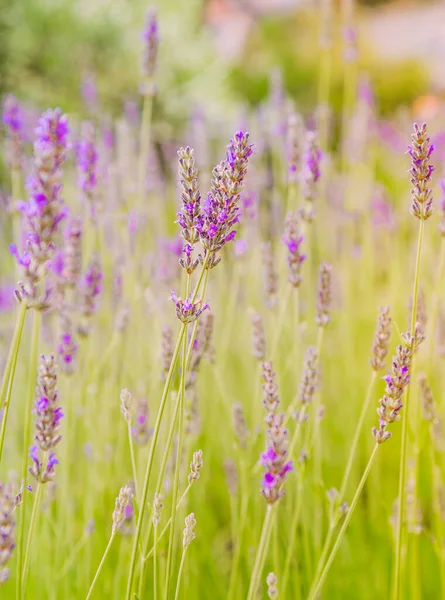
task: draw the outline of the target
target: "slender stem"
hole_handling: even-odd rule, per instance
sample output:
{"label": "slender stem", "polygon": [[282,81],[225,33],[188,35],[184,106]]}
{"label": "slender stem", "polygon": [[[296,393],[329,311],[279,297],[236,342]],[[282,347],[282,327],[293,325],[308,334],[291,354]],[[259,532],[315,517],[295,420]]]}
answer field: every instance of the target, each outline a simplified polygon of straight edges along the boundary
{"label": "slender stem", "polygon": [[62,579],[66,574],[80,552],[84,548],[89,536],[85,531],[82,536],[74,547],[71,553],[68,558],[64,563],[59,572],[56,574],[55,579],[58,581]]}
{"label": "slender stem", "polygon": [[240,483],[240,493],[242,498],[241,505],[241,513],[239,523],[239,527],[237,528],[236,545],[231,572],[230,582],[229,585],[228,600],[231,600],[236,592],[237,581],[238,579],[238,566],[241,554],[242,544],[247,515],[248,503],[248,493],[245,474],[245,468],[243,465],[241,468],[242,475]]}
{"label": "slender stem", "polygon": [[187,335],[185,334],[183,340],[181,379],[179,399],[180,404],[179,413],[179,426],[175,475],[173,487],[172,504],[171,523],[167,558],[165,588],[165,599],[168,600],[169,596],[170,586],[175,540],[176,506],[178,494],[181,465],[183,441],[184,435],[184,410],[185,388],[187,365]]}
{"label": "slender stem", "polygon": [[91,598],[93,591],[95,585],[102,569],[110,549],[115,536],[115,532],[113,532],[110,537],[106,548],[101,560],[87,594],[86,599],[87,600]]}
{"label": "slender stem", "polygon": [[364,421],[368,412],[372,396],[372,392],[377,376],[377,372],[373,371],[367,390],[365,398],[359,418],[357,422],[356,429],[349,453],[348,460],[343,477],[338,500],[339,505],[343,500],[351,471]]}
{"label": "slender stem", "polygon": [[[407,433],[408,427],[408,414],[411,386],[408,386],[405,399],[405,404],[402,419],[402,434],[399,483],[398,493],[399,505],[399,517],[397,521],[395,560],[394,591],[394,596],[395,600],[400,599],[401,583],[401,575],[403,525],[403,518],[405,506],[405,499],[404,494],[406,482]],[[418,292],[419,284],[420,266],[424,228],[424,220],[421,218],[419,229],[414,283],[413,288],[413,301],[411,321],[411,337],[415,332],[417,316]],[[413,374],[411,371],[411,378]]]}
{"label": "slender stem", "polygon": [[[140,510],[137,522],[133,543],[126,594],[126,600],[131,600],[131,594],[132,590],[139,544],[147,499],[149,482],[153,465],[155,449],[160,433],[160,428],[168,394],[173,377],[173,372],[179,353],[182,341],[185,335],[186,325],[182,324],[174,352],[162,395],[155,424],[144,480],[140,505]],[[211,255],[207,252],[196,287],[191,299],[192,304],[195,301],[205,274],[208,261]]]}
{"label": "slender stem", "polygon": [[28,448],[31,429],[31,414],[33,402],[35,394],[36,379],[38,367],[38,355],[41,319],[41,311],[34,311],[34,317],[32,334],[28,376],[28,384],[25,408],[24,420],[24,431],[22,457],[22,465],[21,478],[23,486],[22,502],[20,507],[18,540],[17,549],[17,561],[16,594],[17,600],[21,600],[22,591],[21,586],[21,578],[23,558],[23,547],[24,539],[26,510],[28,495],[26,488],[28,461]]}
{"label": "slender stem", "polygon": [[131,429],[131,424],[129,421],[127,429],[130,453],[132,466],[133,476],[135,488],[135,494],[138,499],[139,496],[139,492],[137,476],[137,471],[134,451],[134,447],[132,434]]}
{"label": "slender stem", "polygon": [[365,470],[359,483],[349,509],[346,515],[333,547],[328,558],[325,566],[318,580],[314,580],[309,596],[308,600],[316,600],[339,548],[345,532],[348,526],[364,486],[373,463],[380,444],[376,444],[373,450]]}
{"label": "slender stem", "polygon": [[140,148],[138,168],[138,192],[141,203],[144,201],[146,173],[147,167],[148,157],[150,146],[150,135],[153,101],[153,94],[149,93],[144,96],[143,107],[141,132],[140,135]]}
{"label": "slender stem", "polygon": [[[0,391],[0,406],[3,402],[3,409],[4,407],[0,433],[0,462],[1,460],[5,435],[11,395],[21,339],[27,310],[25,302],[21,302],[18,313],[15,328],[8,355],[3,378]],[[3,401],[6,392],[5,402]]]}
{"label": "slender stem", "polygon": [[26,593],[26,587],[30,561],[30,552],[32,539],[35,527],[37,522],[38,516],[38,511],[40,503],[43,483],[38,482],[30,521],[27,542],[24,557],[23,563],[22,580],[22,598],[24,598]]}
{"label": "slender stem", "polygon": [[290,526],[289,545],[287,550],[284,569],[284,573],[282,577],[280,586],[284,595],[286,591],[287,584],[290,571],[290,567],[297,535],[297,531],[302,504],[302,496],[303,486],[301,477],[298,487],[298,493],[296,509],[294,510],[292,522]]}
{"label": "slender stem", "polygon": [[265,558],[265,554],[269,543],[271,530],[273,511],[273,506],[275,505],[268,504],[262,530],[260,541],[250,582],[247,600],[253,600],[256,596],[257,589],[262,568],[263,568]]}
{"label": "slender stem", "polygon": [[134,537],[132,551],[126,594],[126,600],[130,600],[132,589],[139,543],[145,511],[147,499],[149,482],[154,460],[154,455],[160,431],[161,422],[165,408],[168,392],[173,376],[173,370],[179,354],[179,350],[185,333],[185,325],[182,324],[165,384],[155,424],[152,441],[148,458],[142,491],[139,514]]}
{"label": "slender stem", "polygon": [[178,600],[179,598],[180,585],[182,576],[185,559],[185,557],[187,548],[186,546],[183,550],[180,565],[178,574],[176,590],[175,595],[175,600]]}
{"label": "slender stem", "polygon": [[[153,600],[157,600],[157,552],[156,554],[157,548],[157,527],[158,526],[154,527],[154,532],[153,555]],[[141,593],[140,596],[141,598]]]}

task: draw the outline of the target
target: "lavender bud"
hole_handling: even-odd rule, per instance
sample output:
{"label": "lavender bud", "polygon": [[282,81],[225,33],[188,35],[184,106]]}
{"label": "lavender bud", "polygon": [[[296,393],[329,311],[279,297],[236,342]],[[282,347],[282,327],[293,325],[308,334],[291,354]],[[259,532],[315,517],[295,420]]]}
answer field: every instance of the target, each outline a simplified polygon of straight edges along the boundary
{"label": "lavender bud", "polygon": [[17,504],[16,495],[13,491],[11,482],[5,485],[0,484],[0,584],[6,582],[9,577],[9,568],[6,566],[11,558],[15,545],[15,527],[16,529],[15,511]]}
{"label": "lavender bud", "polygon": [[159,493],[160,494],[156,493],[154,497],[153,506],[152,523],[155,528],[158,526],[161,519],[162,511],[164,507],[164,501],[163,503],[164,498],[163,494]]}
{"label": "lavender bud", "polygon": [[251,318],[252,326],[252,338],[253,354],[256,359],[260,361],[264,361],[266,353],[266,340],[263,321],[262,317],[259,313],[254,313]]}
{"label": "lavender bud", "polygon": [[278,386],[275,380],[276,375],[272,368],[272,362],[263,362],[263,370],[262,377],[265,383],[262,385],[263,391],[263,405],[268,413],[274,413],[278,406],[280,401],[278,391]]}
{"label": "lavender bud", "polygon": [[78,331],[79,335],[84,336],[89,336],[91,329],[91,320],[97,308],[97,300],[102,291],[102,286],[103,274],[101,268],[100,260],[98,254],[94,254],[86,271],[83,280],[82,286],[81,315],[81,323],[79,324]]}
{"label": "lavender bud", "polygon": [[199,451],[194,452],[192,461],[190,464],[190,472],[188,476],[188,482],[190,486],[199,479],[201,470],[203,465],[203,454],[202,450],[197,450]]}
{"label": "lavender bud", "polygon": [[260,463],[265,467],[266,471],[261,483],[261,493],[269,504],[273,504],[279,500],[285,492],[282,489],[288,473],[293,470],[292,462],[287,460],[288,454],[288,431],[284,427],[284,415],[269,413],[267,420],[267,447],[265,452],[261,454]]}
{"label": "lavender bud", "polygon": [[121,411],[127,423],[131,423],[132,417],[132,396],[128,389],[123,389],[120,394],[121,406]]}
{"label": "lavender bud", "polygon": [[385,364],[385,360],[388,350],[391,333],[391,319],[389,307],[381,307],[379,316],[377,321],[377,325],[374,340],[372,346],[372,356],[370,363],[373,370],[377,372],[383,368]]}
{"label": "lavender bud", "polygon": [[60,336],[60,341],[57,347],[57,351],[59,359],[60,370],[67,375],[71,375],[75,369],[75,358],[78,350],[78,346],[72,334],[68,329]]}
{"label": "lavender bud", "polygon": [[58,433],[60,426],[60,422],[64,415],[62,409],[58,406],[57,373],[57,367],[56,360],[54,355],[41,355],[36,388],[36,399],[34,411],[36,418],[34,439],[41,450],[45,452],[55,447],[59,442],[62,436]]}
{"label": "lavender bud", "polygon": [[65,239],[65,243],[63,251],[63,265],[62,276],[67,286],[72,287],[77,284],[81,272],[82,264],[82,220],[78,217],[72,217],[67,226],[64,233]]}
{"label": "lavender bud", "polygon": [[318,378],[318,353],[314,347],[309,347],[306,352],[304,362],[303,372],[299,390],[299,399],[304,404],[308,404],[312,401],[317,384]]}
{"label": "lavender bud", "polygon": [[183,549],[187,548],[190,544],[196,537],[194,530],[196,525],[196,521],[195,517],[193,513],[192,513],[185,518],[185,526],[183,534]]}
{"label": "lavender bud", "polygon": [[275,600],[278,596],[277,582],[278,582],[277,578],[275,574],[271,572],[267,576],[266,581],[268,588],[268,596],[270,600]]}
{"label": "lavender bud", "polygon": [[232,411],[234,431],[237,439],[241,448],[245,449],[247,444],[247,440],[249,436],[249,432],[246,423],[243,408],[240,403],[234,403]]}
{"label": "lavender bud", "polygon": [[326,327],[331,320],[330,311],[331,313],[332,293],[332,266],[323,261],[320,266],[319,275],[317,310],[317,314],[316,321],[319,327]]}
{"label": "lavender bud", "polygon": [[425,122],[420,126],[415,122],[412,137],[412,143],[408,148],[408,152],[411,157],[411,167],[410,171],[412,188],[411,193],[412,198],[411,211],[414,216],[421,220],[427,220],[431,215],[433,211],[432,205],[433,199],[432,194],[432,190],[428,187],[434,167],[428,163],[434,149],[434,145],[430,143],[430,139],[427,133],[427,126]]}
{"label": "lavender bud", "polygon": [[229,491],[231,495],[235,496],[237,492],[238,482],[238,477],[235,462],[231,459],[225,459],[223,464],[225,472],[227,484]]}
{"label": "lavender bud", "polygon": [[278,296],[278,277],[276,269],[276,263],[271,242],[264,242],[262,250],[262,262],[264,279],[265,297],[265,303],[268,308],[272,308],[276,305]]}
{"label": "lavender bud", "polygon": [[[142,37],[144,44],[142,56],[142,73],[144,77],[149,80],[152,80],[155,74],[156,68],[159,39],[159,35],[156,11],[155,7],[153,6],[148,9],[144,30],[143,29]],[[148,85],[143,86],[142,91],[143,94],[149,94],[154,92],[153,83],[149,81]]]}
{"label": "lavender bud", "polygon": [[302,235],[300,235],[299,231],[297,215],[294,213],[288,213],[286,218],[284,234],[282,241],[288,248],[287,258],[289,273],[288,277],[289,281],[294,288],[299,287],[303,279],[301,273],[302,265],[306,258],[306,255],[301,253],[300,247],[304,239]]}
{"label": "lavender bud", "polygon": [[130,486],[125,486],[120,489],[119,495],[116,499],[115,506],[112,517],[112,536],[116,533],[120,526],[123,522],[126,516],[126,509],[131,501],[132,492]]}
{"label": "lavender bud", "polygon": [[177,296],[176,292],[172,289],[170,298],[175,304],[176,310],[176,314],[179,320],[186,324],[192,323],[200,316],[203,311],[210,308],[207,302],[203,304],[202,300],[191,301],[191,297],[185,300]]}
{"label": "lavender bud", "polygon": [[288,183],[294,185],[298,183],[302,159],[302,140],[304,133],[304,128],[301,116],[297,113],[292,113],[289,117],[287,131],[287,148],[288,170]]}
{"label": "lavender bud", "polygon": [[305,204],[301,211],[301,216],[307,223],[313,220],[315,212],[314,207],[314,202],[317,192],[317,184],[320,177],[320,164],[322,155],[318,145],[316,134],[308,131],[306,144],[307,144],[302,173],[302,193]]}
{"label": "lavender bud", "polygon": [[95,137],[95,132],[93,124],[89,122],[85,122],[82,126],[82,137],[77,149],[78,173],[79,173],[78,184],[90,206],[91,214],[94,219],[96,212],[94,193],[97,185],[97,177],[99,156],[96,148]]}
{"label": "lavender bud", "polygon": [[135,412],[134,424],[132,430],[132,436],[135,441],[138,445],[145,445],[148,441],[152,433],[152,430],[149,426],[149,418],[148,401],[142,398],[138,400],[136,414]]}
{"label": "lavender bud", "polygon": [[199,261],[191,256],[195,245],[198,241],[202,222],[201,209],[201,198],[198,185],[198,172],[195,165],[194,150],[187,146],[186,148],[182,148],[178,151],[180,171],[181,195],[182,207],[180,212],[178,212],[178,222],[181,227],[181,234],[186,242],[184,249],[185,258],[180,259],[180,264],[190,275],[196,268]]}
{"label": "lavender bud", "polygon": [[8,162],[13,169],[19,169],[21,165],[23,140],[23,112],[21,107],[13,95],[8,95],[4,102],[2,120],[6,130],[7,142],[6,154]]}
{"label": "lavender bud", "polygon": [[171,363],[173,356],[174,345],[173,338],[173,330],[169,327],[164,327],[162,331],[161,350],[161,379],[165,381],[170,368]]}

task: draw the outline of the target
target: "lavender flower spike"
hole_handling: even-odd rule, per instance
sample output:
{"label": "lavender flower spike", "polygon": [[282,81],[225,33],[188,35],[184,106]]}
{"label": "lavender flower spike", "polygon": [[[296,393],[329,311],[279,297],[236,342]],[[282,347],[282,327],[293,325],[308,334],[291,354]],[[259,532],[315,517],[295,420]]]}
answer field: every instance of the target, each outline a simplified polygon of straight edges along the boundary
{"label": "lavender flower spike", "polygon": [[[253,153],[252,146],[249,142],[249,134],[239,130],[229,143],[226,160],[213,169],[210,191],[206,200],[203,205],[203,213],[199,231],[201,240],[206,252],[214,253],[219,250],[228,242],[234,239],[236,234],[235,227],[241,215],[241,209],[239,205],[240,197],[247,172],[248,159]],[[207,266],[212,269],[219,261],[214,255]]]}
{"label": "lavender flower spike", "polygon": [[159,39],[159,35],[156,10],[153,6],[148,9],[145,26],[142,35],[144,45],[142,57],[142,73],[144,78],[149,81],[143,85],[141,90],[144,95],[152,94],[154,92],[153,79],[155,75],[158,51]]}
{"label": "lavender flower spike", "polygon": [[322,154],[318,146],[317,135],[313,132],[308,132],[307,137],[307,145],[302,173],[302,193],[305,203],[301,211],[301,216],[305,221],[310,222],[313,220],[315,212],[314,207],[314,202],[317,191],[317,184],[320,177],[320,165]]}
{"label": "lavender flower spike", "polygon": [[199,231],[201,228],[202,219],[201,214],[201,198],[198,186],[198,172],[195,165],[194,150],[188,146],[185,148],[181,148],[178,152],[180,181],[182,190],[181,194],[182,206],[181,210],[178,214],[178,222],[181,227],[181,234],[186,243],[183,251],[186,257],[179,260],[181,265],[190,275],[196,268],[199,261],[196,259],[192,259],[191,255],[195,245],[199,239]]}
{"label": "lavender flower spike", "polygon": [[91,215],[93,219],[96,213],[96,209],[94,201],[94,192],[97,185],[98,157],[95,140],[95,132],[93,124],[89,122],[85,122],[82,127],[82,138],[77,148],[78,174],[79,172],[78,183],[79,187],[90,204]]}
{"label": "lavender flower spike", "polygon": [[21,499],[21,495],[13,492],[12,483],[7,483],[6,485],[0,484],[0,585],[8,580],[9,576],[9,568],[6,566],[11,558],[15,545],[15,531],[16,525],[15,510]]}
{"label": "lavender flower spike", "polygon": [[431,215],[433,211],[432,206],[432,189],[428,187],[434,167],[428,162],[434,149],[434,145],[430,143],[430,139],[427,134],[427,126],[424,122],[420,127],[416,122],[414,125],[414,132],[412,135],[412,145],[408,146],[408,152],[412,158],[410,171],[412,188],[411,193],[412,198],[411,211],[414,216],[421,220],[427,220]]}
{"label": "lavender flower spike", "polygon": [[306,255],[301,252],[300,248],[304,238],[299,231],[297,216],[295,213],[289,213],[286,218],[284,235],[282,239],[283,243],[287,246],[288,252],[287,257],[289,272],[288,279],[293,288],[298,288],[303,280],[301,272],[303,262],[306,260]]}
{"label": "lavender flower spike", "polygon": [[288,183],[294,185],[298,184],[302,160],[302,141],[304,130],[302,119],[298,113],[293,113],[289,116],[287,128],[287,149],[288,171]]}
{"label": "lavender flower spike", "polygon": [[46,111],[40,119],[36,130],[37,139],[34,145],[34,168],[33,173],[28,180],[27,186],[30,193],[30,198],[28,202],[20,203],[19,207],[25,218],[25,228],[26,240],[24,252],[20,253],[15,245],[11,246],[10,250],[24,270],[24,280],[18,283],[19,290],[15,293],[20,301],[25,300],[28,305],[42,309],[46,304],[46,296],[38,297],[37,283],[42,280],[46,272],[46,264],[55,253],[55,240],[60,222],[67,215],[67,209],[63,205],[63,201],[60,197],[61,184],[63,172],[62,166],[66,158],[69,131],[67,118],[61,113],[60,109]]}
{"label": "lavender flower spike", "polygon": [[191,301],[191,297],[185,300],[177,296],[176,292],[172,290],[170,298],[172,299],[175,304],[176,308],[176,315],[183,323],[188,324],[195,321],[199,317],[203,311],[210,308],[207,302],[203,304],[202,300],[197,300],[194,302]]}
{"label": "lavender flower spike", "polygon": [[97,300],[102,291],[102,285],[103,275],[99,257],[96,253],[92,258],[90,264],[85,273],[82,286],[83,288],[83,295],[81,309],[81,323],[79,324],[78,331],[79,335],[84,336],[89,335],[91,328],[91,319],[97,307]]}
{"label": "lavender flower spike", "polygon": [[10,165],[13,169],[19,169],[21,164],[23,137],[23,117],[22,110],[18,102],[12,95],[8,95],[4,101],[2,121],[7,133],[7,158]]}
{"label": "lavender flower spike", "polygon": [[287,477],[287,473],[293,470],[292,463],[287,460],[288,456],[288,433],[284,426],[284,414],[277,415],[273,413],[269,413],[266,422],[268,426],[267,435],[267,448],[265,452],[261,454],[261,458],[260,463],[265,467],[266,471],[261,484],[261,493],[269,504],[273,504],[279,500],[284,493],[282,487]]}

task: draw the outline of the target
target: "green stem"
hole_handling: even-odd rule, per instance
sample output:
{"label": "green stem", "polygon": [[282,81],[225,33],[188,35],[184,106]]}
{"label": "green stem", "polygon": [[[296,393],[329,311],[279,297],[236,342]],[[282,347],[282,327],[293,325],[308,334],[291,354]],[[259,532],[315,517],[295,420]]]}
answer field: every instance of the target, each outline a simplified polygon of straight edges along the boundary
{"label": "green stem", "polygon": [[[30,561],[30,552],[32,539],[35,527],[37,522],[38,516],[38,511],[40,503],[43,483],[38,482],[30,521],[27,542],[24,557],[23,563],[22,582],[22,598],[25,598],[27,581],[29,569]],[[42,462],[45,463],[45,460]]]}
{"label": "green stem", "polygon": [[156,446],[159,436],[162,419],[165,408],[168,392],[172,381],[174,368],[179,354],[179,351],[185,332],[186,325],[182,324],[165,384],[155,424],[152,441],[146,467],[139,512],[136,529],[133,542],[132,552],[126,594],[126,600],[130,600],[133,584],[139,543],[145,511],[147,499],[149,482],[153,465]]}
{"label": "green stem", "polygon": [[260,541],[252,574],[248,593],[247,600],[253,600],[256,596],[260,575],[264,564],[265,556],[270,539],[273,511],[273,504],[268,504],[262,530]]}
{"label": "green stem", "polygon": [[373,450],[365,470],[359,483],[348,512],[347,513],[325,566],[318,580],[315,580],[310,591],[308,600],[316,600],[325,580],[331,566],[334,560],[343,538],[345,532],[350,522],[371,468],[375,458],[379,445],[380,444],[376,444]]}
{"label": "green stem", "polygon": [[16,596],[17,600],[21,600],[22,595],[21,582],[21,578],[23,558],[23,547],[24,539],[26,510],[28,495],[26,488],[27,473],[28,465],[28,449],[31,430],[31,414],[35,391],[36,381],[38,366],[38,354],[41,320],[41,311],[34,311],[34,317],[32,334],[28,376],[28,383],[24,419],[24,431],[22,457],[22,465],[21,480],[23,484],[23,491],[19,519],[19,529],[17,549],[17,559]]}
{"label": "green stem", "polygon": [[[156,554],[157,548],[157,527],[158,526],[154,527],[154,532],[153,555],[153,600],[157,600],[157,552]],[[141,594],[139,594],[140,599],[141,598]]]}
{"label": "green stem", "polygon": [[167,559],[165,587],[165,599],[168,600],[169,596],[171,575],[175,542],[176,507],[179,487],[179,479],[181,467],[184,432],[184,412],[185,386],[187,366],[187,333],[185,333],[183,340],[183,345],[180,392],[179,399],[180,404],[179,413],[179,426],[177,450],[175,473],[173,488],[171,522]]}
{"label": "green stem", "polygon": [[176,590],[175,595],[175,600],[178,600],[179,598],[180,585],[182,576],[185,559],[186,552],[187,548],[185,547],[182,553],[182,555],[178,574]]}
{"label": "green stem", "polygon": [[[399,506],[399,516],[397,522],[395,559],[394,592],[394,596],[395,600],[399,600],[401,587],[401,571],[403,536],[403,518],[405,506],[405,501],[404,494],[406,482],[407,431],[408,429],[408,415],[411,385],[407,389],[402,419],[402,435],[400,465],[400,471],[398,492]],[[413,292],[413,301],[411,321],[411,336],[414,335],[416,326],[418,297],[420,266],[424,228],[424,220],[421,218],[419,230],[414,281]],[[414,376],[411,371],[411,378]]]}
{"label": "green stem", "polygon": [[110,549],[116,533],[112,533],[106,548],[96,572],[88,592],[86,598],[88,600],[91,598],[93,591],[95,585],[102,569]]}
{"label": "green stem", "polygon": [[132,466],[133,476],[135,488],[135,493],[137,499],[139,496],[139,492],[137,476],[137,471],[134,451],[134,447],[132,435],[131,430],[131,423],[128,423],[127,429],[128,433],[128,437],[130,453]]}
{"label": "green stem", "polygon": [[20,305],[19,312],[17,317],[15,330],[13,335],[5,369],[4,375],[0,392],[0,406],[6,391],[6,396],[3,405],[4,410],[3,415],[0,433],[0,463],[1,461],[10,403],[15,373],[19,350],[26,314],[26,304],[23,300]]}
{"label": "green stem", "polygon": [[284,569],[284,573],[282,577],[280,586],[284,595],[286,591],[287,584],[290,571],[290,567],[297,535],[297,531],[302,504],[302,479],[300,479],[298,487],[298,496],[296,509],[294,510],[292,522],[290,526],[289,544],[286,556]]}
{"label": "green stem", "polygon": [[242,499],[241,504],[241,513],[236,539],[237,537],[235,552],[233,559],[230,581],[229,585],[228,600],[232,600],[236,592],[236,588],[238,579],[238,567],[241,554],[243,536],[247,517],[248,501],[248,493],[245,474],[245,468],[242,467],[241,489],[240,491]]}
{"label": "green stem", "polygon": [[150,146],[150,140],[153,100],[153,94],[149,93],[144,96],[142,119],[140,138],[140,150],[138,168],[138,192],[141,204],[143,203],[145,194],[145,182],[148,157]]}

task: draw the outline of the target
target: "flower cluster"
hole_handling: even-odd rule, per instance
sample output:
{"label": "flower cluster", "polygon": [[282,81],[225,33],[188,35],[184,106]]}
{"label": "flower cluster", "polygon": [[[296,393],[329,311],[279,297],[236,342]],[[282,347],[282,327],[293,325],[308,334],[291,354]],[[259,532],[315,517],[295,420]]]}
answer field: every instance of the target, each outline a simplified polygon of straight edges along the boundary
{"label": "flower cluster", "polygon": [[78,335],[85,336],[89,335],[91,328],[91,319],[95,312],[97,307],[97,300],[102,291],[102,284],[103,276],[99,256],[94,254],[84,275],[82,285],[81,318],[81,322],[78,327]]}
{"label": "flower cluster", "polygon": [[288,432],[284,426],[285,414],[275,414],[280,401],[278,391],[278,386],[275,381],[275,374],[272,369],[272,365],[269,361],[263,364],[263,378],[265,382],[263,386],[264,397],[263,398],[263,405],[268,413],[266,418],[267,430],[266,434],[267,440],[267,447],[265,452],[261,454],[260,463],[265,467],[266,471],[261,483],[261,493],[269,504],[275,503],[284,493],[282,487],[289,471],[293,470],[292,463],[287,460],[288,452],[287,448],[288,444]]}
{"label": "flower cluster", "polygon": [[141,446],[146,444],[152,434],[152,430],[149,426],[149,415],[148,402],[146,398],[139,398],[136,406],[134,423],[131,430],[132,436],[136,443]]}
{"label": "flower cluster", "polygon": [[64,233],[64,239],[65,237],[63,252],[62,275],[65,285],[71,287],[75,286],[80,276],[82,265],[82,220],[78,217],[72,217],[69,221]]}
{"label": "flower cluster", "polygon": [[302,194],[306,205],[302,208],[301,215],[304,220],[308,222],[312,221],[315,213],[314,208],[314,201],[316,194],[318,181],[320,177],[320,165],[322,156],[321,151],[318,146],[317,135],[313,132],[308,132],[307,137],[307,144],[302,171]]}
{"label": "flower cluster", "polygon": [[174,347],[173,336],[173,332],[171,328],[167,326],[162,329],[161,356],[161,379],[165,381],[169,372],[173,356]]}
{"label": "flower cluster", "polygon": [[9,568],[6,566],[10,559],[15,546],[15,531],[16,525],[15,514],[15,510],[21,498],[20,494],[18,495],[13,492],[13,487],[11,483],[4,484],[0,484],[0,585],[8,580],[9,576]]}
{"label": "flower cluster", "polygon": [[196,521],[195,517],[193,513],[192,513],[185,518],[185,527],[183,533],[183,547],[185,550],[196,537],[194,530],[196,525]]}
{"label": "flower cluster", "polygon": [[54,454],[50,454],[48,462],[45,466],[40,461],[38,455],[38,448],[44,452],[47,452],[55,447],[61,440],[61,435],[59,434],[60,422],[64,415],[62,410],[58,403],[57,376],[57,366],[55,356],[51,354],[47,356],[41,355],[36,388],[36,399],[34,411],[36,418],[34,439],[36,443],[30,450],[30,456],[33,461],[33,466],[28,470],[39,482],[44,483],[52,479],[54,475],[54,467],[58,462]]}
{"label": "flower cluster", "polygon": [[131,488],[129,486],[125,486],[120,489],[119,495],[116,499],[115,506],[112,517],[112,535],[114,535],[120,527],[126,517],[126,509],[129,504],[131,500],[132,492]]}
{"label": "flower cluster", "polygon": [[186,257],[179,260],[180,264],[190,275],[196,268],[199,262],[191,256],[195,245],[199,239],[199,233],[202,224],[201,205],[201,198],[198,185],[198,172],[195,165],[194,150],[188,146],[178,150],[180,183],[182,189],[181,194],[182,208],[178,215],[178,222],[181,228],[181,233],[186,243],[183,251]]}
{"label": "flower cluster", "polygon": [[303,279],[301,273],[302,265],[306,258],[306,255],[302,253],[300,248],[304,238],[300,233],[299,230],[297,215],[294,213],[289,213],[286,218],[284,235],[282,239],[288,250],[287,257],[289,272],[288,278],[291,285],[295,288],[299,287]]}
{"label": "flower cluster", "polygon": [[411,193],[412,198],[411,211],[414,216],[421,220],[427,220],[431,215],[433,211],[432,206],[432,189],[428,187],[434,168],[429,162],[431,156],[434,149],[434,145],[430,143],[430,139],[427,133],[427,129],[426,122],[419,126],[416,122],[414,125],[414,132],[412,135],[412,143],[408,148],[408,152],[411,157],[411,167],[410,171],[412,188]]}
{"label": "flower cluster", "polygon": [[372,430],[373,435],[377,443],[380,444],[391,438],[391,433],[386,430],[387,426],[400,418],[399,414],[403,405],[401,399],[406,388],[410,382],[410,374],[409,370],[411,365],[413,350],[410,346],[399,345],[396,350],[396,354],[393,358],[392,363],[392,373],[388,373],[384,378],[386,385],[384,396],[379,402],[380,406],[377,412],[379,416],[379,428],[374,427]]}
{"label": "flower cluster", "polygon": [[307,349],[305,356],[302,376],[299,388],[299,399],[302,404],[308,404],[312,401],[318,380],[318,354],[316,349],[312,346]]}
{"label": "flower cluster", "polygon": [[287,477],[287,473],[293,470],[292,462],[287,460],[288,456],[288,433],[284,425],[285,414],[279,414],[269,413],[266,419],[267,427],[267,448],[265,452],[261,454],[261,464],[265,467],[266,471],[262,481],[262,487],[261,492],[269,504],[276,503],[284,493],[282,487]]}
{"label": "flower cluster", "polygon": [[270,600],[275,600],[278,596],[278,590],[277,586],[278,580],[276,575],[272,572],[267,575],[266,581],[268,588],[268,596]]}
{"label": "flower cluster", "polygon": [[249,431],[247,427],[244,412],[242,405],[238,402],[233,404],[232,411],[232,416],[235,435],[238,441],[240,448],[245,449],[247,445],[247,441],[249,437]]}
{"label": "flower cluster", "polygon": [[317,314],[316,321],[319,327],[326,327],[331,320],[332,287],[332,266],[323,261],[320,266],[319,275],[317,310]]}
{"label": "flower cluster", "polygon": [[253,153],[252,146],[249,142],[249,134],[238,130],[231,140],[228,147],[226,159],[214,168],[212,173],[211,188],[206,200],[203,204],[202,219],[199,230],[201,241],[206,251],[213,254],[211,258],[207,264],[208,268],[212,268],[220,261],[213,253],[219,250],[228,242],[234,239],[236,232],[234,228],[238,222],[241,215],[241,209],[239,205],[240,197],[247,172],[248,159]]}
{"label": "flower cluster", "polygon": [[82,136],[77,148],[78,175],[79,173],[78,185],[85,195],[90,204],[91,214],[93,218],[95,215],[95,208],[93,198],[93,194],[97,184],[98,159],[99,159],[95,141],[95,131],[92,122],[84,122],[82,130]]}
{"label": "flower cluster", "polygon": [[155,528],[158,526],[161,519],[162,511],[164,507],[164,501],[163,503],[164,498],[163,494],[159,493],[155,493],[153,504],[152,523]]}
{"label": "flower cluster", "polygon": [[149,84],[144,84],[141,90],[143,94],[149,94],[154,92],[152,80],[155,74],[159,41],[159,35],[156,11],[154,7],[150,7],[148,10],[144,29],[142,33],[142,37],[144,45],[142,56],[142,73],[145,79],[149,80]]}
{"label": "flower cluster", "polygon": [[55,242],[59,224],[67,213],[60,195],[62,175],[62,166],[66,158],[69,130],[67,118],[58,108],[44,113],[36,130],[37,138],[34,144],[34,173],[29,177],[27,186],[30,193],[29,202],[20,202],[18,206],[25,218],[25,250],[21,255],[16,245],[11,245],[10,250],[24,270],[24,279],[18,283],[19,290],[15,293],[20,301],[25,301],[27,305],[42,309],[47,306],[48,294],[38,297],[37,283],[42,280],[46,272],[46,264],[55,253]]}
{"label": "flower cluster", "polygon": [[8,161],[13,169],[19,169],[20,167],[22,154],[23,132],[23,117],[22,110],[18,102],[12,95],[8,95],[5,99],[3,108],[2,121],[5,127],[7,134],[7,155]]}
{"label": "flower cluster", "polygon": [[177,317],[185,324],[193,323],[205,310],[210,308],[208,303],[204,303],[200,300],[192,301],[192,297],[184,300],[177,296],[176,292],[172,289],[170,298],[175,304]]}
{"label": "flower cluster", "polygon": [[191,485],[198,480],[200,476],[200,472],[203,466],[203,454],[202,450],[199,450],[195,452],[194,451],[192,461],[190,464],[190,471],[188,477],[188,481],[189,485]]}
{"label": "flower cluster", "polygon": [[266,338],[264,329],[264,325],[262,317],[259,313],[253,313],[251,318],[252,328],[252,341],[253,355],[257,360],[261,361],[265,361],[266,351]]}
{"label": "flower cluster", "polygon": [[59,358],[59,363],[61,371],[65,374],[69,375],[74,372],[75,364],[75,359],[78,349],[78,345],[70,331],[66,331],[60,336],[60,341],[57,347],[57,351]]}
{"label": "flower cluster", "polygon": [[263,243],[262,252],[262,260],[265,294],[265,303],[268,308],[272,308],[276,305],[278,297],[278,277],[277,273],[275,255],[274,255],[272,243],[270,241]]}
{"label": "flower cluster", "polygon": [[374,371],[380,371],[384,366],[386,356],[388,352],[388,348],[391,334],[391,319],[389,307],[381,307],[376,329],[374,340],[372,346],[372,357],[370,361],[371,366]]}
{"label": "flower cluster", "polygon": [[287,150],[288,172],[288,183],[294,185],[298,183],[302,159],[302,140],[304,132],[304,128],[301,116],[297,113],[292,113],[289,117],[287,131]]}

